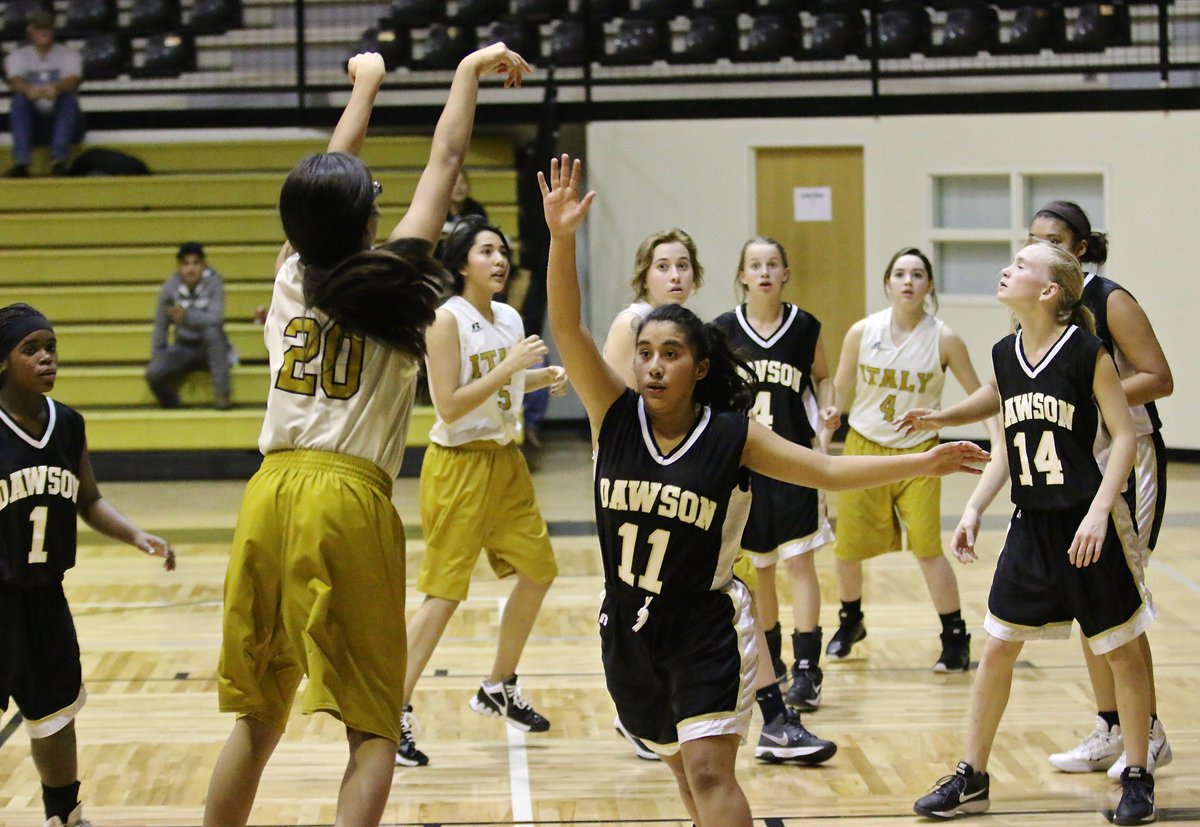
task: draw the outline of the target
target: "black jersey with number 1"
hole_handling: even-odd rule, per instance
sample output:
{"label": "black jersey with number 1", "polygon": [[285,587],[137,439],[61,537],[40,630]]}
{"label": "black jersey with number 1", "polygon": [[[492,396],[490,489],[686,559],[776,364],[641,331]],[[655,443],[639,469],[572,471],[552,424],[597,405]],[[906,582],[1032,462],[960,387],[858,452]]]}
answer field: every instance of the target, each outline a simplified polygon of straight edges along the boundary
{"label": "black jersey with number 1", "polygon": [[656,445],[644,402],[633,390],[626,390],[607,411],[598,438],[595,474],[596,513],[607,591],[642,599],[653,596],[656,605],[685,602],[691,597],[725,586],[730,578],[737,537],[726,547],[721,541],[731,493],[739,480],[740,461],[750,420],[738,412],[715,412],[706,407],[685,439],[664,456]]}
{"label": "black jersey with number 1", "polygon": [[1071,324],[1037,364],[1031,364],[1024,351],[1021,331],[1006,337],[993,347],[992,358],[1002,406],[1001,412],[1010,469],[1012,500],[1018,507],[1044,511],[1064,509],[1091,503],[1103,476],[1096,460],[1097,440],[1102,438],[1099,413],[1092,393],[1097,354],[1104,346],[1097,337]]}
{"label": "black jersey with number 1", "polygon": [[782,321],[778,329],[765,338],[750,323],[743,305],[718,317],[714,323],[726,333],[732,349],[752,365],[759,384],[755,407],[750,413],[753,418],[791,442],[810,446],[815,434],[813,421],[816,405],[812,389],[811,371],[821,326],[817,319],[797,306],[785,303],[782,309]]}
{"label": "black jersey with number 1", "polygon": [[84,419],[71,408],[47,398],[47,424],[43,433],[37,436],[27,433],[0,408],[0,582],[24,586],[57,584],[75,563],[77,509],[80,464],[85,446]]}

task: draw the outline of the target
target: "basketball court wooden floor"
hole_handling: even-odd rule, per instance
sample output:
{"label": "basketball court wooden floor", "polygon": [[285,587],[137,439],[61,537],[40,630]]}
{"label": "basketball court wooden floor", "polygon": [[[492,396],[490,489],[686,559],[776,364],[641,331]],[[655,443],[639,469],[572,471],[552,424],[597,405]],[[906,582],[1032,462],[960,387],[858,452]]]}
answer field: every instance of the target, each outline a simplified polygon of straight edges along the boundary
{"label": "basketball court wooden floor", "polygon": [[[561,572],[535,628],[520,670],[524,692],[553,723],[545,735],[522,735],[468,710],[467,702],[491,661],[499,611],[508,589],[481,568],[468,601],[460,608],[415,695],[419,745],[432,759],[426,768],[398,768],[384,822],[393,825],[688,825],[667,767],[637,759],[612,729],[613,709],[603,686],[595,621],[601,578],[593,521],[587,447],[565,439],[546,448],[536,480],[544,512],[554,528]],[[81,641],[89,701],[77,721],[85,812],[100,825],[198,825],[209,774],[233,719],[217,712],[214,677],[220,633],[220,598],[227,548],[242,485],[238,483],[101,484],[106,497],[145,527],[169,538],[180,552],[179,570],[170,576],[137,552],[83,534],[78,566],[66,578]],[[839,743],[839,753],[821,768],[756,763],[752,748],[760,726],[757,716],[737,768],[759,825],[886,825],[917,822],[910,805],[940,776],[951,771],[961,751],[971,675],[936,675],[929,670],[938,653],[937,621],[914,561],[895,553],[868,564],[865,606],[869,636],[846,662],[825,665],[824,706],[804,719],[810,729]],[[1074,745],[1092,728],[1093,708],[1078,643],[1071,641],[1027,645],[992,761],[992,809],[983,824],[1087,825],[1104,823],[1098,812],[1115,804],[1115,788],[1102,773],[1081,776],[1056,773],[1045,755]],[[1161,712],[1176,758],[1157,775],[1159,820],[1200,825],[1200,611],[1200,467],[1172,467],[1168,517],[1148,578],[1160,613],[1153,629]],[[252,824],[332,825],[337,791],[346,755],[341,726],[328,717],[296,714],[262,782]],[[40,793],[24,729],[12,708],[0,720],[0,825],[41,825]],[[965,612],[979,651],[986,594],[1007,511],[1000,503],[985,525],[980,563],[957,569]],[[411,587],[421,556],[415,480],[401,480],[394,497],[409,530],[410,613],[420,597]],[[831,549],[818,556],[827,635],[837,621]],[[960,477],[945,486],[943,528],[950,533],[974,480]]]}

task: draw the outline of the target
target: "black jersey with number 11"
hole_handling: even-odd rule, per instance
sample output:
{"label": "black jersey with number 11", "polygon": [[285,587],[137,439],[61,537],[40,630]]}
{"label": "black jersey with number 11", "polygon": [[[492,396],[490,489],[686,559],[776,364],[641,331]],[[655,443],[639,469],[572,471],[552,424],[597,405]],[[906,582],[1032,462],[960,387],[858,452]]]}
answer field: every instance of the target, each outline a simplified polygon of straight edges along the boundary
{"label": "black jersey with number 11", "polygon": [[47,398],[47,424],[43,434],[35,437],[24,430],[0,409],[0,582],[24,586],[47,585],[60,582],[65,571],[74,565],[76,549],[76,521],[80,463],[85,445],[83,417],[70,408]]}
{"label": "black jersey with number 11", "polygon": [[1097,337],[1073,325],[1067,327],[1041,360],[1034,366],[1025,355],[1021,331],[1004,338],[993,347],[992,358],[1001,401],[1001,412],[1010,469],[1012,500],[1018,507],[1036,510],[1057,510],[1091,503],[1103,476],[1096,460],[1097,441],[1105,438],[1099,426],[1099,414],[1092,392],[1097,354],[1104,347]]}
{"label": "black jersey with number 11", "polygon": [[722,538],[730,497],[739,480],[739,467],[750,421],[741,413],[717,412],[705,407],[685,439],[665,456],[658,450],[643,400],[628,389],[608,410],[599,433],[595,474],[596,513],[607,590],[643,598],[653,596],[656,604],[676,604],[694,595],[723,587],[730,578],[737,537],[723,546]]}

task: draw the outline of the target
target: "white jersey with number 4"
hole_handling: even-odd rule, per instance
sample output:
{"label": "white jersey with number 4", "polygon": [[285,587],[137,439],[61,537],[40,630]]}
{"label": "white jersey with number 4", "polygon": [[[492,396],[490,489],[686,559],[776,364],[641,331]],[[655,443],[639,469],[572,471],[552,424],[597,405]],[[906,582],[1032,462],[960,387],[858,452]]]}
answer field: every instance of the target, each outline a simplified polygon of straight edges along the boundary
{"label": "white jersey with number 4", "polygon": [[866,438],[882,446],[894,448],[914,447],[937,435],[929,432],[915,432],[909,436],[895,431],[893,420],[912,408],[939,408],[945,379],[940,352],[940,338],[943,322],[927,313],[902,345],[894,345],[891,333],[892,310],[889,308],[866,317],[859,349],[855,393],[849,416],[849,425]]}
{"label": "white jersey with number 4", "polygon": [[305,305],[298,254],[287,259],[277,274],[264,332],[271,372],[266,414],[258,444],[262,454],[285,450],[308,449],[340,453],[368,460],[394,478],[399,472],[407,439],[409,417],[414,400],[419,364],[415,358],[365,337],[349,335],[317,309]]}
{"label": "white jersey with number 4", "polygon": [[[457,322],[460,357],[459,388],[479,379],[497,367],[505,358],[510,347],[525,338],[523,323],[518,312],[510,306],[499,302],[491,302],[492,321],[487,320],[469,301],[460,296],[453,296],[441,306],[453,314]],[[512,442],[519,433],[526,372],[521,369],[496,394],[465,415],[451,423],[446,423],[439,417],[431,430],[430,440],[439,446],[452,447],[479,440],[491,440],[503,445]]]}

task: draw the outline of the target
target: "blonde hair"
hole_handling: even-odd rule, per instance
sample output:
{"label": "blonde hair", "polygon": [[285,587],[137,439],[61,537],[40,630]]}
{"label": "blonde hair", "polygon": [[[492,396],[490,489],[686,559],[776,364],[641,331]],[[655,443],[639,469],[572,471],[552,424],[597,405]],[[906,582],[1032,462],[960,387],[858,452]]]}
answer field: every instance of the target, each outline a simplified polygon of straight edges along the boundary
{"label": "blonde hair", "polygon": [[745,267],[747,250],[751,246],[757,244],[772,246],[778,251],[784,269],[790,269],[786,250],[780,242],[770,237],[759,235],[747,240],[741,249],[738,266],[735,275],[735,293],[743,302],[748,292],[744,284],[740,280],[740,276]]}
{"label": "blonde hair", "polygon": [[631,282],[637,300],[644,300],[648,297],[647,275],[653,263],[654,250],[660,244],[678,242],[687,249],[692,264],[694,289],[702,286],[704,270],[699,261],[695,242],[689,234],[678,228],[669,228],[652,234],[642,241],[635,254],[634,273]]}
{"label": "blonde hair", "polygon": [[1054,312],[1055,320],[1058,324],[1065,325],[1073,324],[1095,334],[1095,323],[1093,313],[1083,303],[1082,296],[1085,276],[1080,262],[1073,254],[1050,242],[1031,237],[1026,240],[1025,247],[1037,247],[1046,251],[1051,255],[1047,268],[1047,274],[1050,281],[1059,287],[1059,300]]}

